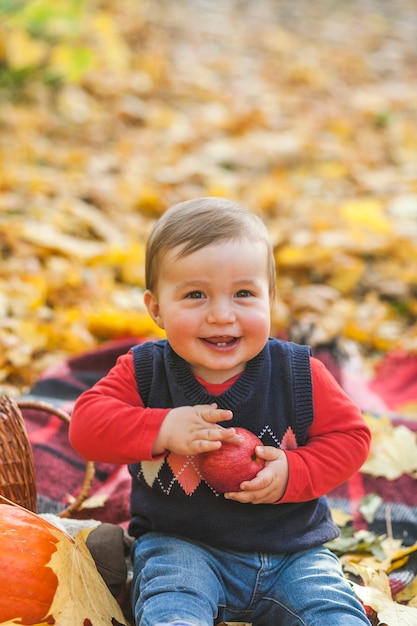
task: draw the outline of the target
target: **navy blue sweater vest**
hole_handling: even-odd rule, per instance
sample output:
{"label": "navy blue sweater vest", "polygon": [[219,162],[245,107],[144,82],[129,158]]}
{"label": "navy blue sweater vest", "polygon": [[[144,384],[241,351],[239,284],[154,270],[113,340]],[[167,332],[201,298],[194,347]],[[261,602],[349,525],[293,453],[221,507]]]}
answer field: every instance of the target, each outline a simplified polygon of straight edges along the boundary
{"label": "navy blue sweater vest", "polygon": [[[202,480],[194,457],[181,457],[169,454],[164,460],[129,465],[132,481],[130,533],[136,537],[151,530],[182,536],[223,548],[241,551],[292,552],[317,546],[336,537],[339,533],[331,518],[326,498],[301,503],[263,505],[243,504],[225,499],[214,491]],[[233,421],[220,423],[224,426],[241,426],[255,433],[265,445],[279,447],[285,434],[290,427],[295,435],[298,446],[305,444],[308,429],[314,419],[309,348],[271,338],[262,352],[249,362],[244,372],[225,393],[215,396],[208,394],[192,373],[187,363],[176,354],[165,340],[142,344],[132,349],[138,391],[146,407],[167,408],[216,402],[218,407],[233,410]]]}

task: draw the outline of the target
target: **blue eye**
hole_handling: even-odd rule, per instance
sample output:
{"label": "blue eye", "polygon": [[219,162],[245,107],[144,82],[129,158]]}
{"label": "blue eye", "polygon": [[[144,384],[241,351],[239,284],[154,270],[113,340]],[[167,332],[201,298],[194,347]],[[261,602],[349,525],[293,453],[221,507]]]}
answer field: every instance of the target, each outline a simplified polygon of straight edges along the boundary
{"label": "blue eye", "polygon": [[236,293],[236,296],[240,298],[245,298],[250,297],[254,294],[248,290],[244,289],[240,290]]}

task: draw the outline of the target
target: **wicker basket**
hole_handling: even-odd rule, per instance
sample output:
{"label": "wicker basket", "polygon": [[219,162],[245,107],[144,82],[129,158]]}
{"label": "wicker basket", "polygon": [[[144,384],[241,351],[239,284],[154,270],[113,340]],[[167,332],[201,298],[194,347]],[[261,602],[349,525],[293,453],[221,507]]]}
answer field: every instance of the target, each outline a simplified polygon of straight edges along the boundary
{"label": "wicker basket", "polygon": [[[47,403],[38,401],[15,401],[9,397],[3,395],[0,399],[0,494],[9,500],[37,513],[37,495],[33,452],[28,437],[21,409],[36,409],[55,415],[69,425],[70,416],[64,411]],[[81,504],[88,497],[95,472],[94,463],[87,461],[83,485],[77,498],[60,513],[60,517],[68,517],[80,508]]]}

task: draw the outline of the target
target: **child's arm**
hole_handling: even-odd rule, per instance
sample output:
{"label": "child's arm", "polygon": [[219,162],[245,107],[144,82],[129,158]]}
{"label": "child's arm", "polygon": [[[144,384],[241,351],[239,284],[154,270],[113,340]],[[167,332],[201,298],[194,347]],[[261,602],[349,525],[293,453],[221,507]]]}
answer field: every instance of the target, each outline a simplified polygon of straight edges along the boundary
{"label": "child's arm", "polygon": [[69,429],[70,444],[84,457],[95,462],[128,463],[146,459],[152,459],[152,448],[163,421],[170,409],[158,409],[144,408],[135,380],[131,352],[119,357],[116,364],[107,375],[79,397],[74,407]]}
{"label": "child's arm", "polygon": [[322,496],[345,481],[361,467],[368,455],[370,444],[370,432],[364,421],[359,409],[345,393],[321,362],[313,358],[311,360],[313,391],[314,421],[309,430],[306,444],[295,449],[285,451],[268,446],[257,453],[266,460],[266,465],[253,480],[243,484],[241,492],[225,495],[240,502],[270,503],[303,502]]}
{"label": "child's arm", "polygon": [[145,408],[137,388],[131,352],[119,358],[114,368],[92,388],[84,392],[76,402],[71,419],[69,434],[71,444],[81,455],[93,461],[124,464],[161,457],[169,450],[182,455],[190,455],[218,448],[224,440],[237,443],[241,440],[233,428],[222,428],[217,422],[232,419],[232,412],[218,408],[214,405],[205,405],[158,409],[159,408]]}
{"label": "child's arm", "polygon": [[287,488],[280,502],[293,502],[309,500],[325,494],[344,482],[360,469],[369,454],[371,434],[364,420],[360,410],[340,387],[333,377],[319,360],[312,358],[311,362],[312,366],[314,408],[315,419],[309,430],[307,445],[287,452],[289,475]]}

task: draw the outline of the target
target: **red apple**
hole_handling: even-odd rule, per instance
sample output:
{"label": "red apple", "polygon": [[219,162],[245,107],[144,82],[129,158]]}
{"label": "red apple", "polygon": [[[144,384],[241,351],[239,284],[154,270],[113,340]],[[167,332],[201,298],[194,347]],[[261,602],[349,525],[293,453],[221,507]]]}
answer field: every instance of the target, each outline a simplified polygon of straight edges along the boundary
{"label": "red apple", "polygon": [[202,477],[213,489],[219,493],[232,492],[240,491],[240,485],[243,481],[252,480],[265,465],[265,461],[257,456],[255,450],[256,446],[263,445],[260,439],[253,433],[241,427],[235,428],[237,434],[243,437],[243,442],[238,444],[223,442],[220,448],[199,454],[199,466]]}

